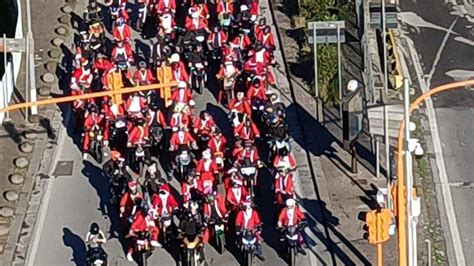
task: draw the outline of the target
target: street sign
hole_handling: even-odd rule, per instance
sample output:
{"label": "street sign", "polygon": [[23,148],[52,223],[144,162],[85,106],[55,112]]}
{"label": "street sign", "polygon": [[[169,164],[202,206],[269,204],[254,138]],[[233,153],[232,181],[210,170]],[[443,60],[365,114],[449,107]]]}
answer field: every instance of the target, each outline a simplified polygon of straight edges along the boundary
{"label": "street sign", "polygon": [[[385,136],[384,115],[384,106],[377,106],[375,107],[369,107],[368,110],[369,130],[370,134],[381,136]],[[390,138],[398,138],[398,132],[400,125],[401,121],[403,121],[404,117],[404,111],[402,105],[387,105],[388,119],[389,117],[388,126],[388,134]]]}
{"label": "street sign", "polygon": [[364,87],[360,85],[357,89],[351,92],[345,96],[342,100],[342,111],[343,133],[343,146],[345,150],[350,150],[356,140],[363,130],[363,126],[364,94]]}
{"label": "street sign", "polygon": [[0,52],[15,53],[21,53],[26,52],[26,39],[4,38],[6,46],[6,48],[3,41],[1,42],[0,43]]}
{"label": "street sign", "polygon": [[[383,4],[379,3],[370,2],[369,4],[370,22],[370,27],[374,29],[381,29],[382,27],[382,5]],[[385,12],[386,28],[389,29],[394,29],[398,28],[397,13],[396,3],[386,3],[385,6]]]}
{"label": "street sign", "polygon": [[313,44],[314,42],[313,29],[316,29],[316,44],[334,43],[338,43],[338,27],[339,29],[339,43],[345,43],[345,21],[335,21],[325,22],[319,21],[317,22],[308,22],[308,43]]}

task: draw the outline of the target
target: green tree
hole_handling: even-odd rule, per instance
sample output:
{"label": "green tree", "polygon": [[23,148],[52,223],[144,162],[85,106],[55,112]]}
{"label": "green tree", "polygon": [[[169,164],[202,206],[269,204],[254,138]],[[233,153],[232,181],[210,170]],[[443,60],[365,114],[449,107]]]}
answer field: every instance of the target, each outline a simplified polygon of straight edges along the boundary
{"label": "green tree", "polygon": [[[320,95],[323,101],[329,104],[336,104],[339,97],[337,83],[337,60],[337,47],[332,44],[325,44],[321,45],[318,45],[318,72],[319,74],[318,83]],[[336,3],[335,0],[306,0],[301,4],[300,9],[301,15],[305,17],[307,21],[330,21],[339,20],[338,15],[334,13]]]}

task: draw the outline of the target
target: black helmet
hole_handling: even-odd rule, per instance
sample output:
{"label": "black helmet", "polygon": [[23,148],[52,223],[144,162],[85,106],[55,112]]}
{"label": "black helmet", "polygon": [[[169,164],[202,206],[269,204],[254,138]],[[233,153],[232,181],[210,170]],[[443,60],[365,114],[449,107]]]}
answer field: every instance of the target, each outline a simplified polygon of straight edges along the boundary
{"label": "black helmet", "polygon": [[203,119],[204,119],[205,114],[206,115],[210,116],[210,114],[206,111],[204,110],[200,112],[200,118]]}
{"label": "black helmet", "polygon": [[255,47],[255,50],[258,51],[262,50],[264,47],[261,43],[257,43]]}
{"label": "black helmet", "polygon": [[146,68],[147,66],[146,62],[144,61],[140,61],[138,65],[140,69],[142,68]]}
{"label": "black helmet", "polygon": [[263,17],[261,18],[260,18],[258,23],[260,24],[258,25],[265,25],[266,23],[266,19],[267,18]]}
{"label": "black helmet", "polygon": [[92,113],[96,113],[98,112],[98,108],[96,104],[93,103],[89,105],[88,110],[88,111]]}
{"label": "black helmet", "polygon": [[254,78],[252,81],[252,85],[255,87],[259,87],[260,83],[260,79],[258,78]]}
{"label": "black helmet", "polygon": [[98,234],[100,229],[98,224],[95,222],[93,222],[90,227],[90,233],[95,235]]}

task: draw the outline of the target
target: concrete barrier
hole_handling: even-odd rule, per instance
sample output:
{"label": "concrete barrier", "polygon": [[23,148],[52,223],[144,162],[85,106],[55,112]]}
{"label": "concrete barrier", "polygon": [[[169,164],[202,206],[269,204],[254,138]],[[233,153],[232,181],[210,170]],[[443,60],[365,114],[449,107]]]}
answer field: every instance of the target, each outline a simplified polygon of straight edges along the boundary
{"label": "concrete barrier", "polygon": [[[11,99],[12,94],[17,80],[20,69],[22,57],[22,53],[12,53],[12,55],[6,67],[5,72],[0,82],[0,90],[4,91],[4,93],[0,93],[0,108],[4,108],[8,104]],[[21,1],[17,0],[16,2],[18,14],[14,38],[23,38],[23,19],[22,14]],[[3,123],[5,117],[5,113],[0,113],[0,123]],[[4,62],[0,62],[2,64]]]}

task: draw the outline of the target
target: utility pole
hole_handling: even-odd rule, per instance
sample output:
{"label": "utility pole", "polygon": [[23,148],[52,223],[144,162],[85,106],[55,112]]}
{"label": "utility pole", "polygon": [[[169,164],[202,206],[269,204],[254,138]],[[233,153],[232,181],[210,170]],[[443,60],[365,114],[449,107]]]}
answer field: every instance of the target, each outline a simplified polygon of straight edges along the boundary
{"label": "utility pole", "polygon": [[411,215],[412,205],[412,171],[411,166],[412,162],[411,153],[409,148],[410,138],[410,118],[409,107],[410,103],[409,94],[409,87],[408,80],[406,77],[404,80],[404,106],[405,128],[405,143],[404,148],[405,170],[405,175],[406,193],[406,206],[407,214],[406,219],[407,227],[407,238],[408,260],[408,265],[412,266],[414,265],[412,260],[413,256],[413,231],[411,225],[412,213]]}
{"label": "utility pole", "polygon": [[[36,80],[34,58],[34,51],[31,51],[31,47],[34,47],[34,42],[32,30],[31,7],[31,0],[26,0],[27,25],[26,48],[26,84],[26,102],[37,102],[36,85]],[[32,106],[30,109],[32,115],[36,115],[38,113],[37,106]],[[28,108],[25,113],[26,120],[28,121]]]}

